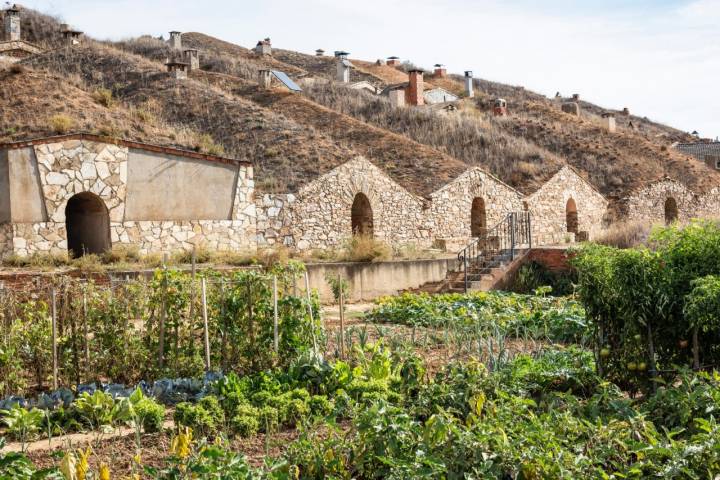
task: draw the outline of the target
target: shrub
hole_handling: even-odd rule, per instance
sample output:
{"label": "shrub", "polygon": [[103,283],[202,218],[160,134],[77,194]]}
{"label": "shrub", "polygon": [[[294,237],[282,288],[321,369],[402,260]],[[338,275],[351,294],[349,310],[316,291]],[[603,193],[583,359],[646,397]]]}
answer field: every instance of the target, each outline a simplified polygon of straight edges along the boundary
{"label": "shrub", "polygon": [[112,108],[114,101],[112,92],[108,89],[104,88],[98,88],[93,92],[92,96],[95,101],[99,104],[108,108]]}
{"label": "shrub", "polygon": [[210,155],[221,156],[225,155],[225,150],[223,146],[215,142],[211,135],[205,134],[201,134],[198,138],[196,145],[196,149],[200,152],[205,153]]}
{"label": "shrub", "polygon": [[75,122],[69,116],[58,114],[51,117],[50,122],[50,127],[54,133],[63,135],[67,133],[74,128]]}
{"label": "shrub", "polygon": [[371,236],[363,235],[356,235],[347,241],[345,248],[345,253],[342,260],[354,262],[367,262],[387,260],[391,257],[391,250],[386,244],[375,239]]}
{"label": "shrub", "polygon": [[143,397],[134,406],[135,411],[144,431],[147,433],[161,432],[165,415],[165,407],[151,398]]}

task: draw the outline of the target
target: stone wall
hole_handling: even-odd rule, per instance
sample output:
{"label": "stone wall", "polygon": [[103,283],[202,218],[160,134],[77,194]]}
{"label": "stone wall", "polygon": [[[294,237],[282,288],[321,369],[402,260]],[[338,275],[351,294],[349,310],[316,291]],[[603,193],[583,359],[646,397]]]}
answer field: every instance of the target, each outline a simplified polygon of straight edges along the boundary
{"label": "stone wall", "polygon": [[[29,221],[19,221],[3,224],[0,228],[0,252],[24,255],[45,252],[65,252],[68,248],[65,211],[68,201],[76,194],[90,192],[98,196],[108,210],[112,245],[136,245],[144,253],[193,248],[193,244],[216,250],[248,251],[256,249],[256,209],[254,197],[253,168],[246,164],[225,164],[221,170],[231,177],[228,184],[233,186],[227,194],[232,197],[227,207],[227,219],[153,220],[125,220],[128,186],[128,164],[129,148],[121,142],[113,143],[86,140],[82,138],[48,143],[39,143],[30,148],[14,150],[28,153],[19,158],[37,164],[40,199],[36,198],[27,191],[19,192],[11,198],[11,217],[15,208],[24,209],[24,203],[41,202],[41,218]],[[11,194],[14,179],[25,177],[14,171],[23,166],[15,162],[8,162]],[[213,186],[199,184],[187,195],[202,195],[202,189]],[[165,192],[159,187],[156,192],[158,205],[162,208]],[[166,155],[149,149],[144,155],[156,155],[165,159]],[[183,152],[172,151],[174,156],[182,160]],[[195,164],[204,160],[191,159]],[[149,182],[147,188],[153,188],[153,183]]]}
{"label": "stone wall", "polygon": [[537,191],[524,200],[532,216],[533,241],[535,245],[549,245],[575,241],[575,235],[567,232],[567,214],[566,209],[571,198],[577,206],[578,232],[586,232],[590,240],[598,235],[604,228],[608,202],[605,198],[571,168],[566,166],[562,169]]}
{"label": "stone wall", "polygon": [[265,194],[261,197],[256,199],[257,229],[256,239],[258,247],[270,247],[278,245],[284,245],[288,247],[295,247],[295,240],[292,233],[293,217],[293,208],[296,200],[296,196],[292,194]]}
{"label": "stone wall", "polygon": [[355,198],[358,193],[366,194],[372,209],[375,238],[391,244],[415,244],[421,246],[430,245],[432,229],[425,219],[422,200],[411,194],[364,158],[359,157],[336,168],[304,187],[298,192],[293,208],[292,232],[298,250],[337,248],[352,236],[351,209]]}
{"label": "stone wall", "polygon": [[453,250],[468,243],[471,236],[471,213],[473,200],[480,197],[485,201],[486,221],[487,228],[491,228],[502,221],[508,213],[522,210],[522,198],[521,194],[481,169],[476,167],[468,170],[453,181],[431,195],[430,218],[430,223],[433,227],[433,237],[446,245],[449,249]]}
{"label": "stone wall", "polygon": [[698,197],[682,183],[669,179],[665,179],[649,185],[625,199],[624,205],[627,218],[632,221],[638,221],[665,222],[665,205],[668,199],[674,199],[677,206],[679,222],[686,221],[693,217],[698,216]]}

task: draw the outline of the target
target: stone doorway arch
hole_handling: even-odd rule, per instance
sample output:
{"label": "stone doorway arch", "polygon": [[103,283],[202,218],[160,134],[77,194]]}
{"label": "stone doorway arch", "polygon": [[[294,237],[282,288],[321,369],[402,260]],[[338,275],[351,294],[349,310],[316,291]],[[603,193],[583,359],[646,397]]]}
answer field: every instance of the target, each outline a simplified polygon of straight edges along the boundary
{"label": "stone doorway arch", "polygon": [[471,208],[471,236],[476,238],[479,237],[484,237],[487,233],[487,221],[485,201],[482,197],[474,197]]}
{"label": "stone doorway arch", "polygon": [[107,207],[99,196],[89,192],[82,192],[70,198],[65,209],[65,213],[68,249],[71,256],[77,258],[86,254],[101,254],[111,249],[110,221]]}
{"label": "stone doorway arch", "polygon": [[352,230],[352,234],[372,237],[374,232],[374,224],[372,207],[368,198],[364,193],[357,193],[354,198],[351,211]]}
{"label": "stone doorway arch", "polygon": [[575,200],[571,196],[568,200],[566,204],[566,224],[568,233],[573,233],[577,234],[579,230],[579,223],[577,207]]}
{"label": "stone doorway arch", "polygon": [[668,226],[678,220],[679,214],[678,208],[676,200],[672,197],[668,197],[665,202],[664,211],[665,222]]}

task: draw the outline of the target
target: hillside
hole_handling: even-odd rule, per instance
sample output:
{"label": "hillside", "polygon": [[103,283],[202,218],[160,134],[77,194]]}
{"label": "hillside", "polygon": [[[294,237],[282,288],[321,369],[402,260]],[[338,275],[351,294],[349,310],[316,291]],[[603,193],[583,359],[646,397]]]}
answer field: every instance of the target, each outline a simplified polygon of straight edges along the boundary
{"label": "hillside", "polygon": [[[618,130],[614,135],[605,131],[600,122],[600,114],[620,109],[605,109],[583,100],[580,119],[559,110],[563,99],[551,99],[519,87],[475,79],[476,98],[461,100],[458,112],[451,115],[429,108],[393,109],[387,99],[335,83],[335,59],[275,48],[272,57],[255,55],[252,50],[202,33],[183,33],[184,46],[201,50],[201,71],[193,72],[187,81],[173,82],[164,72],[164,62],[175,55],[164,41],[147,36],[119,42],[97,42],[90,39],[71,49],[57,46],[59,22],[38,12],[26,11],[23,26],[26,39],[50,50],[0,74],[19,94],[0,93],[2,127],[0,142],[55,133],[52,116],[63,115],[71,119],[72,128],[121,135],[138,140],[218,152],[255,162],[258,191],[295,191],[310,180],[361,153],[415,194],[426,196],[473,164],[481,166],[524,193],[531,193],[567,163],[573,166],[607,196],[615,200],[655,180],[671,175],[699,192],[720,184],[720,174],[669,147],[675,142],[693,141],[688,134],[638,116],[617,114]],[[353,58],[352,82],[364,80],[380,88],[407,80],[407,74],[401,69]],[[302,95],[291,95],[281,91],[259,92],[256,88],[259,69],[283,70],[304,86]],[[429,73],[426,77],[427,88],[440,87],[461,95],[463,91],[463,77],[454,74],[440,79]],[[498,96],[508,101],[510,116],[494,117],[490,109]]]}

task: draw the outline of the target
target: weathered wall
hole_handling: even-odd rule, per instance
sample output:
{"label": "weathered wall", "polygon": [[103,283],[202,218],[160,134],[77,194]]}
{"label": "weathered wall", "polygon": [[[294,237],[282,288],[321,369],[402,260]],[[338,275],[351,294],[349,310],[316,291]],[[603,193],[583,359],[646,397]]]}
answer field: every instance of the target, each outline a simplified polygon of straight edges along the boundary
{"label": "weathered wall", "polygon": [[9,184],[11,217],[13,222],[41,222],[46,220],[45,204],[40,183],[40,178],[37,159],[33,147],[7,151],[9,170]]}
{"label": "weathered wall", "polygon": [[673,198],[677,205],[679,221],[686,221],[698,215],[698,199],[694,193],[681,183],[670,179],[666,179],[651,184],[628,197],[625,202],[626,213],[629,220],[637,220],[659,222],[665,222],[665,203],[669,198]]}
{"label": "weathered wall", "polygon": [[311,264],[307,265],[310,287],[318,290],[321,301],[326,303],[334,301],[330,287],[327,281],[328,276],[335,277],[339,276],[347,280],[349,287],[349,302],[371,301],[382,296],[394,295],[403,290],[419,287],[429,282],[437,282],[445,279],[449,268],[455,259],[436,259],[431,260],[398,261],[371,263],[333,263]]}
{"label": "weathered wall", "polygon": [[471,168],[456,179],[431,195],[430,221],[433,226],[433,237],[444,241],[447,245],[456,248],[461,245],[467,244],[471,236],[471,212],[473,200],[478,197],[482,198],[485,202],[487,228],[491,228],[500,222],[510,212],[522,210],[522,201],[521,194],[479,168]]}
{"label": "weathered wall", "polygon": [[227,220],[231,218],[238,170],[238,166],[216,163],[164,154],[131,149],[129,153],[127,179],[128,189],[124,220]]}
{"label": "weathered wall", "polygon": [[406,244],[429,245],[431,240],[431,227],[425,222],[422,201],[393,181],[379,169],[363,158],[357,158],[338,167],[302,188],[298,193],[293,208],[293,234],[298,250],[331,248],[339,246],[352,236],[351,210],[356,194],[363,193],[368,197],[373,211],[374,233],[375,238],[393,244]]}
{"label": "weathered wall", "polygon": [[720,187],[716,187],[705,194],[698,197],[697,202],[697,206],[698,216],[705,218],[720,218]]}
{"label": "weathered wall", "polygon": [[604,227],[608,203],[606,199],[570,167],[564,167],[537,191],[525,199],[528,209],[532,215],[533,240],[535,245],[548,245],[562,243],[575,240],[574,235],[567,232],[566,209],[569,200],[573,199],[576,204],[578,215],[578,232],[587,232],[590,239],[601,233]]}

